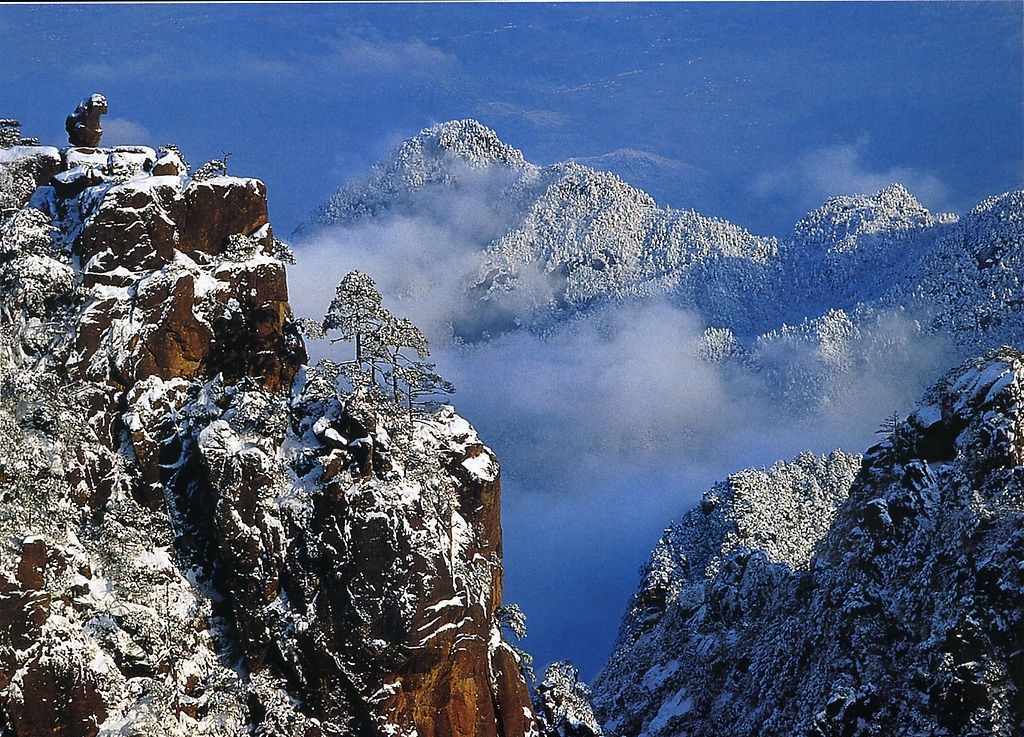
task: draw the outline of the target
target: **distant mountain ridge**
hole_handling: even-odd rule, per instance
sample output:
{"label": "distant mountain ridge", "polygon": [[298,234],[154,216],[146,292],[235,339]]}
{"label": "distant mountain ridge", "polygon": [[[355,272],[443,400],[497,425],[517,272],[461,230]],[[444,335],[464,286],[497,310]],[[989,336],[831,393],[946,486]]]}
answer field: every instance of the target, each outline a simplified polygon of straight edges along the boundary
{"label": "distant mountain ridge", "polygon": [[734,268],[760,270],[777,247],[775,239],[754,236],[731,224],[691,212],[660,209],[651,197],[613,175],[567,161],[544,168],[526,162],[522,153],[499,142],[495,133],[475,121],[463,120],[432,126],[399,146],[388,158],[374,166],[368,176],[337,191],[295,234],[302,240],[333,226],[351,226],[367,218],[382,218],[434,207],[437,199],[475,188],[497,222],[491,238],[480,240],[480,261],[465,266],[469,293],[488,313],[491,332],[522,324],[539,328],[603,301],[685,292],[689,267],[714,259],[732,260]]}
{"label": "distant mountain ridge", "polygon": [[401,145],[363,179],[345,186],[320,207],[298,233],[302,239],[393,217],[443,211],[445,218],[459,218],[459,198],[469,192],[491,217],[469,254],[444,279],[463,284],[464,305],[452,323],[456,337],[470,341],[523,328],[543,334],[604,306],[659,299],[696,314],[709,329],[707,354],[757,367],[793,351],[815,355],[812,363],[783,369],[795,373],[786,383],[796,389],[850,369],[849,361],[829,364],[829,358],[849,351],[849,339],[872,330],[885,315],[896,313],[905,324],[905,339],[936,335],[953,344],[947,367],[994,346],[1024,341],[1024,320],[1017,319],[1024,264],[1011,246],[1021,238],[1020,192],[991,198],[960,220],[952,214],[932,214],[903,186],[895,183],[871,195],[837,195],[800,220],[783,240],[758,236],[724,220],[659,206],[651,197],[612,174],[571,162],[538,167],[475,120],[462,120],[431,126]]}

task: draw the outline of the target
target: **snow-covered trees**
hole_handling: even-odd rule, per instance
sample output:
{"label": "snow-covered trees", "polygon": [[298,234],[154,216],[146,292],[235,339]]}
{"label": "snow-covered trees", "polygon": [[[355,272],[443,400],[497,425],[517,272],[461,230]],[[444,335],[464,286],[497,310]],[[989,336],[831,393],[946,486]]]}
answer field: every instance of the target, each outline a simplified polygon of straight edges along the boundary
{"label": "snow-covered trees", "polygon": [[500,607],[496,611],[496,615],[503,627],[508,629],[518,640],[526,637],[526,615],[517,603],[511,603]]}
{"label": "snow-covered trees", "polygon": [[420,398],[455,392],[454,386],[437,374],[435,364],[424,362],[429,355],[427,338],[409,319],[396,317],[382,305],[382,298],[372,278],[360,271],[352,271],[345,275],[336,288],[336,294],[321,324],[325,334],[339,333],[332,341],[352,341],[354,345],[354,360],[344,373],[357,393],[380,393],[397,405],[405,405],[410,415]]}
{"label": "snow-covered trees", "polygon": [[0,118],[0,148],[4,148],[13,146],[38,145],[39,142],[37,138],[23,138],[20,131],[21,125],[17,120],[5,118]]}
{"label": "snow-covered trees", "polygon": [[224,158],[220,159],[215,158],[208,161],[192,174],[193,181],[204,181],[219,176],[227,176],[227,157],[231,154],[225,153]]}
{"label": "snow-covered trees", "polygon": [[343,278],[336,288],[336,296],[331,303],[322,323],[326,331],[335,330],[340,331],[339,337],[333,340],[352,340],[355,348],[355,361],[362,366],[364,362],[362,347],[365,335],[375,331],[383,316],[382,297],[376,289],[374,281],[367,275],[359,271],[351,271]]}
{"label": "snow-covered trees", "polygon": [[603,732],[590,703],[590,690],[579,678],[579,671],[568,660],[551,663],[545,673],[545,679],[535,688],[534,707],[540,719],[541,734],[547,737],[600,737]]}

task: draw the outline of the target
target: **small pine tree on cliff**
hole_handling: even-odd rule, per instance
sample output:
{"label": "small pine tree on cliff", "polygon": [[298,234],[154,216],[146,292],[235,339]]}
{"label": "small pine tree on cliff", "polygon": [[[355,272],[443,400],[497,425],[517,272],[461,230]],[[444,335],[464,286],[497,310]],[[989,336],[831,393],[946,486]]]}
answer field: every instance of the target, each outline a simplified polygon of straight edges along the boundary
{"label": "small pine tree on cliff", "polygon": [[397,318],[382,305],[382,298],[372,278],[360,271],[352,271],[345,276],[336,288],[336,294],[321,324],[325,335],[335,330],[341,334],[331,341],[352,340],[355,350],[353,370],[363,377],[353,377],[351,372],[346,372],[354,386],[390,392],[390,399],[398,406],[404,401],[410,417],[418,399],[426,396],[454,393],[454,386],[436,373],[434,364],[423,362],[429,355],[428,342],[422,332],[408,319]]}
{"label": "small pine tree on cliff", "polygon": [[331,341],[352,340],[354,343],[356,363],[361,366],[369,359],[364,354],[364,341],[377,330],[382,321],[384,313],[381,297],[372,278],[360,271],[352,271],[347,274],[337,286],[336,293],[323,320],[322,325],[325,331],[339,330],[341,335]]}

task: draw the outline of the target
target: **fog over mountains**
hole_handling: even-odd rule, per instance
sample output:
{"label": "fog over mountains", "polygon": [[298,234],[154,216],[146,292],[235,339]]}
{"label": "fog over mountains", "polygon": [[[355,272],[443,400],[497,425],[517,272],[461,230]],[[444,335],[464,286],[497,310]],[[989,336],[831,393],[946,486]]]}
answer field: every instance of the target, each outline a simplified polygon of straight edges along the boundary
{"label": "fog over mountains", "polygon": [[[962,215],[931,213],[901,184],[828,199],[781,238],[759,236],[729,222],[667,207],[615,174],[572,161],[539,167],[476,120],[455,121],[426,128],[313,211],[295,235],[295,252],[273,234],[264,182],[227,174],[227,153],[194,169],[175,145],[99,147],[107,98],[94,93],[67,118],[68,147],[41,146],[12,119],[0,120],[0,582],[0,733],[18,737],[165,734],[439,737],[672,737],[676,735],[1013,736],[1024,730],[1024,563],[1024,367],[1022,314],[1024,192],[992,196]],[[674,163],[621,152],[606,163],[673,168]]]}
{"label": "fog over mountains", "polygon": [[[509,593],[533,618],[529,645],[542,661],[571,656],[588,677],[597,671],[618,616],[594,611],[593,600],[625,600],[634,570],[666,522],[686,509],[710,482],[746,466],[768,465],[803,450],[860,452],[874,442],[876,428],[893,413],[904,414],[927,385],[968,357],[1024,337],[1020,310],[1021,193],[994,196],[964,214],[930,213],[898,182],[864,194],[838,194],[801,219],[787,238],[762,237],[722,220],[664,206],[615,175],[573,161],[537,167],[478,121],[464,120],[436,125],[409,139],[362,177],[349,182],[312,213],[294,236],[299,261],[293,299],[298,314],[321,315],[331,292],[328,275],[356,267],[372,275],[383,293],[426,329],[443,373],[460,387],[455,402],[477,425],[504,462]],[[671,162],[640,160],[624,151],[616,161],[671,169]]]}

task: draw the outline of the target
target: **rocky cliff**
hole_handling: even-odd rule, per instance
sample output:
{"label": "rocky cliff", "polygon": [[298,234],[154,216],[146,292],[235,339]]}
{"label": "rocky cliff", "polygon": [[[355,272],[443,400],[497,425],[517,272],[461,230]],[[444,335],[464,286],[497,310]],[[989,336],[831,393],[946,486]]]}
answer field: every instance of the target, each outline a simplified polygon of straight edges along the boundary
{"label": "rocky cliff", "polygon": [[0,623],[0,732],[13,735],[181,734],[352,735],[527,735],[535,729],[519,653],[503,641],[500,615],[502,582],[499,466],[469,424],[450,411],[399,413],[340,387],[339,367],[327,362],[307,367],[305,349],[289,306],[284,265],[290,254],[271,232],[263,183],[226,175],[223,162],[192,173],[175,147],[63,148],[18,145],[0,150],[3,220],[0,224]]}
{"label": "rocky cliff", "polygon": [[1019,735],[1024,729],[1024,584],[1020,551],[1024,525],[1022,418],[1024,414],[1024,355],[1005,347],[952,372],[927,393],[907,420],[888,423],[885,440],[868,451],[858,469],[857,459],[836,454],[824,460],[805,456],[762,472],[746,472],[707,492],[700,507],[668,529],[652,556],[641,585],[628,610],[613,655],[593,687],[597,712],[614,733],[624,735],[798,735],[864,737],[871,735]]}

